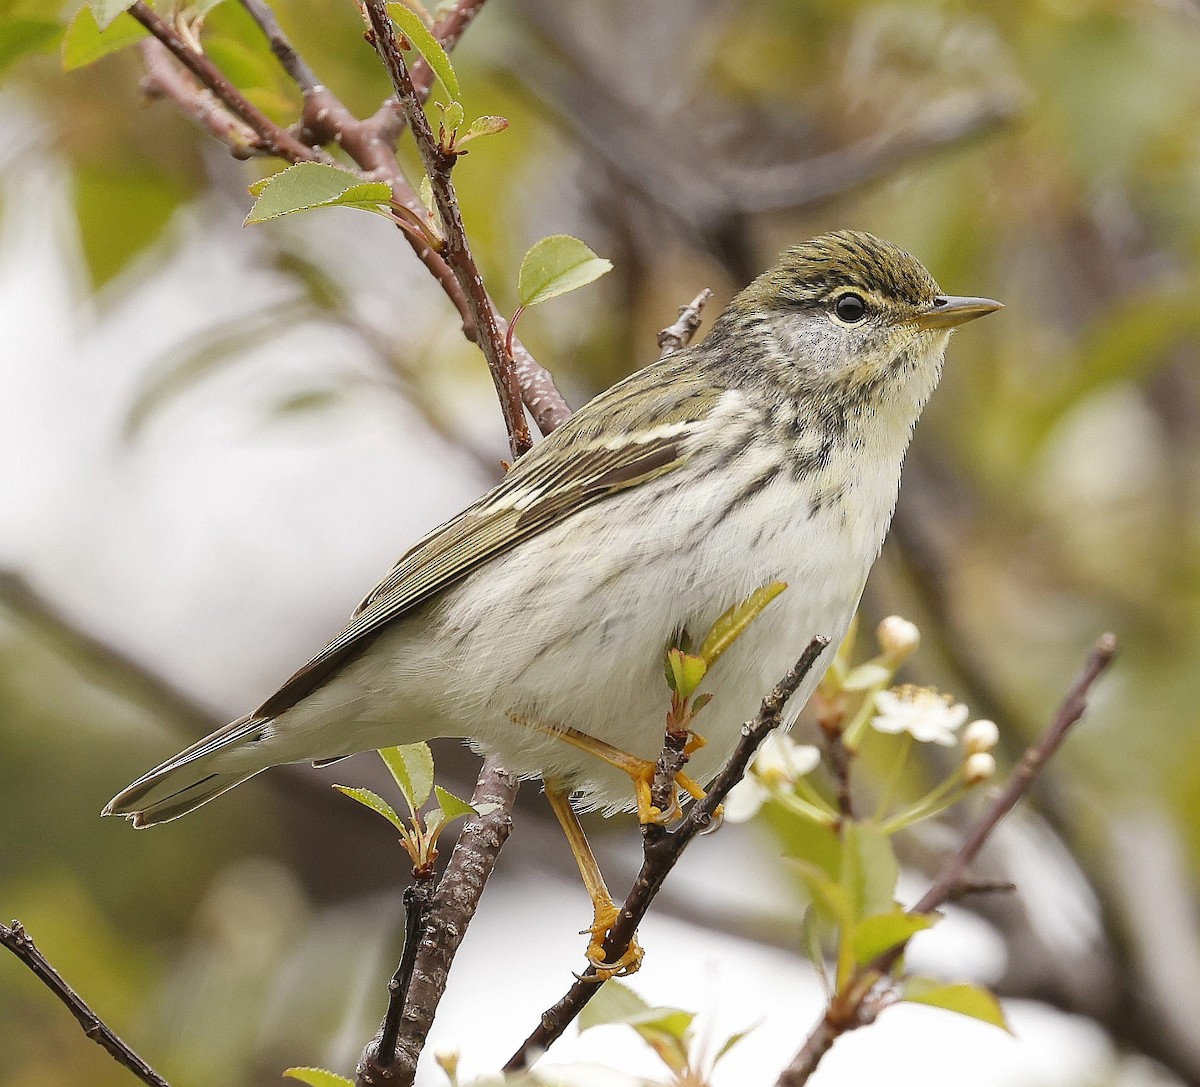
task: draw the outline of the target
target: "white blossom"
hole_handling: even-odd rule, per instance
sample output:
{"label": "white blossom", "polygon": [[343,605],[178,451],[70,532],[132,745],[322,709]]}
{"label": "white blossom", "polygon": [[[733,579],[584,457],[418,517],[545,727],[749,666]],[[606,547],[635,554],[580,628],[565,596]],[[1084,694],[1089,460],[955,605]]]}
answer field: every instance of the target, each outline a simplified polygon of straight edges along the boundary
{"label": "white blossom", "polygon": [[819,765],[821,758],[820,751],[814,746],[797,744],[788,734],[773,731],[764,740],[748,774],[730,791],[724,803],[724,818],[731,823],[745,822],[753,818],[775,789],[791,786],[797,779],[810,773]]}
{"label": "white blossom", "polygon": [[879,692],[874,699],[878,712],[870,724],[878,731],[891,734],[907,732],[918,742],[931,742],[946,746],[955,744],[957,731],[969,717],[966,705],[954,703],[951,696],[939,694],[935,689],[907,685],[893,690]]}

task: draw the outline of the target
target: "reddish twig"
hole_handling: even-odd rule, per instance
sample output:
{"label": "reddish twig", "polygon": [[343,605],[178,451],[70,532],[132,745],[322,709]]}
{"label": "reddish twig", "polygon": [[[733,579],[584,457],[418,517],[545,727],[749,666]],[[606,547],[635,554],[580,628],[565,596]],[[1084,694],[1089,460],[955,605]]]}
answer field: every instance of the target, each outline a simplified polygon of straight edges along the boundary
{"label": "reddish twig", "polygon": [[137,43],[146,71],[141,87],[148,98],[160,97],[168,99],[199,126],[228,147],[235,158],[246,159],[259,152],[260,142],[255,132],[227,110],[211,91],[197,82],[191,74],[171,61],[166,47],[158,40],[151,38]]}
{"label": "reddish twig", "polygon": [[0,944],[8,948],[71,1012],[89,1038],[101,1046],[120,1064],[150,1087],[169,1087],[168,1082],[112,1031],[51,965],[34,943],[19,921],[14,920],[9,927],[0,923]]}
{"label": "reddish twig", "polygon": [[[916,914],[929,914],[952,898],[967,882],[965,872],[1002,820],[1029,790],[1038,773],[1085,711],[1088,692],[1116,655],[1117,645],[1114,635],[1105,634],[1093,648],[1046,731],[1036,744],[1028,748],[1003,790],[994,799],[955,854],[945,864],[932,885],[909,912]],[[874,988],[889,975],[905,951],[907,941],[878,956],[875,960],[860,969],[843,992],[835,996],[797,1054],[777,1079],[777,1087],[803,1087],[839,1036],[872,1022],[882,1006]]]}
{"label": "reddish twig", "polygon": [[[709,787],[705,797],[694,804],[676,830],[643,839],[644,862],[615,923],[603,942],[605,961],[616,962],[625,955],[646,912],[681,855],[696,836],[714,825],[717,808],[744,774],[764,738],[780,724],[784,708],[829,643],[827,637],[814,636],[795,665],[763,700],[758,715],[743,726],[740,742]],[[503,1068],[506,1074],[526,1068],[537,1056],[557,1040],[598,991],[600,977],[595,967],[591,965],[556,1004],[544,1012],[538,1025]]]}
{"label": "reddish twig", "polygon": [[433,197],[444,227],[445,241],[441,255],[459,282],[477,335],[476,341],[485,355],[500,402],[514,460],[531,447],[532,443],[524,415],[520,385],[505,349],[503,332],[469,247],[451,175],[457,154],[440,146],[433,133],[410,75],[384,0],[365,0],[365,8],[372,31],[373,43],[388,71],[430,181]]}
{"label": "reddish twig", "polygon": [[293,161],[333,161],[321,150],[307,145],[271,120],[234,87],[206,55],[194,49],[170,24],[141,0],[137,0],[128,10],[182,65],[218,98],[225,107],[255,133],[259,148],[271,154]]}

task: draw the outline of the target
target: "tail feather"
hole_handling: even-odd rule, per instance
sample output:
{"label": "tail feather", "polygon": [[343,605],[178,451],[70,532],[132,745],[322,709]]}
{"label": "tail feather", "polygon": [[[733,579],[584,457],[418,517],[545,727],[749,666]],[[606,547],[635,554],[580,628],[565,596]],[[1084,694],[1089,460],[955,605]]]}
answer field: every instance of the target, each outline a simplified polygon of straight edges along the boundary
{"label": "tail feather", "polygon": [[263,719],[247,716],[234,721],[159,765],[130,785],[110,801],[103,810],[102,815],[120,815],[130,819],[135,827],[141,828],[174,819],[197,808],[265,769],[267,764],[256,766],[248,762],[240,766],[228,757],[231,749],[254,743],[262,736]]}

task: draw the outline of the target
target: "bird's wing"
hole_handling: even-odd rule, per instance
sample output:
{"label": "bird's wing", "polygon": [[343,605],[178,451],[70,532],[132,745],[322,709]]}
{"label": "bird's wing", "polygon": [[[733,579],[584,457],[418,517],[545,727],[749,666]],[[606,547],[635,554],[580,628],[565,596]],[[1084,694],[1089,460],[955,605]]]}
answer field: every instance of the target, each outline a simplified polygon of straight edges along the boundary
{"label": "bird's wing", "polygon": [[687,459],[688,439],[696,434],[723,391],[697,379],[688,363],[690,352],[683,352],[612,387],[518,461],[502,482],[465,511],[426,536],[398,560],[392,570],[361,603],[347,626],[255,712],[255,718],[275,717],[312,692],[387,625],[515,545],[607,497],[674,470]]}

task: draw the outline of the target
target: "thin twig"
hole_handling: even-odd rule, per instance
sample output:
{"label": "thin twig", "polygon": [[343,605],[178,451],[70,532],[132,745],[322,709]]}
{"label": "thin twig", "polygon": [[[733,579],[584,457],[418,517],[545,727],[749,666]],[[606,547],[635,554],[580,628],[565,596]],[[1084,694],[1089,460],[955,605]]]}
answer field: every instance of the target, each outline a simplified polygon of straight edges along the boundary
{"label": "thin twig", "polygon": [[51,965],[34,943],[18,920],[14,920],[9,927],[0,923],[0,944],[8,948],[71,1012],[89,1038],[101,1046],[121,1065],[150,1087],[169,1087],[168,1082],[112,1031]]}
{"label": "thin twig", "polygon": [[[686,847],[699,834],[713,826],[717,808],[740,779],[766,736],[779,726],[785,706],[828,645],[828,639],[818,635],[812,639],[795,665],[763,700],[758,715],[743,725],[739,743],[711,784],[704,798],[694,803],[676,830],[644,841],[644,861],[616,922],[604,941],[605,961],[616,962],[628,951],[638,927],[665,880]],[[542,1015],[541,1021],[503,1068],[506,1073],[519,1071],[527,1067],[565,1031],[599,989],[600,974],[591,965],[560,1000]]]}
{"label": "thin twig", "polygon": [[657,342],[660,349],[660,360],[684,348],[691,340],[699,328],[702,318],[703,309],[712,298],[713,294],[712,289],[704,288],[691,302],[680,308],[678,318],[675,322],[658,333]]}
{"label": "thin twig", "polygon": [[417,146],[445,232],[445,244],[441,255],[454,273],[461,287],[499,398],[514,460],[531,447],[532,443],[524,414],[520,387],[507,353],[497,316],[469,247],[451,175],[458,154],[442,148],[434,136],[411,78],[384,0],[365,0],[365,8],[373,33],[373,43],[387,69]]}
{"label": "thin twig", "polygon": [[[909,913],[928,914],[947,902],[966,882],[966,871],[1003,818],[1011,811],[1030,788],[1039,771],[1060,746],[1067,733],[1082,718],[1090,689],[1114,658],[1117,647],[1114,635],[1105,633],[1096,643],[1045,733],[1036,744],[1028,748],[1003,790],[996,796],[957,851],[943,867],[934,882]],[[835,996],[795,1057],[780,1075],[776,1087],[804,1087],[826,1052],[841,1035],[873,1021],[881,1006],[874,995],[875,987],[889,975],[907,947],[907,941],[878,956],[875,960],[860,969],[841,993]]]}
{"label": "thin twig", "polygon": [[141,0],[137,0],[127,11],[171,52],[173,56],[221,101],[230,112],[254,131],[263,150],[291,161],[318,161],[331,163],[332,159],[321,149],[308,146],[270,119],[231,84],[207,56],[194,49],[170,24]]}
{"label": "thin twig", "polygon": [[253,130],[227,110],[209,89],[199,84],[191,74],[171,61],[166,47],[156,39],[147,38],[137,44],[147,73],[141,84],[144,93],[151,98],[160,97],[168,99],[198,125],[228,147],[235,158],[246,159],[259,152],[259,139]]}
{"label": "thin twig", "polygon": [[[357,1070],[356,1087],[377,1087],[382,1084],[412,1085],[420,1056],[446,985],[450,967],[477,907],[484,887],[512,827],[512,812],[518,787],[515,779],[506,773],[493,757],[485,761],[470,803],[486,813],[466,822],[425,917],[407,985],[390,995],[388,1017],[363,1051]],[[403,1007],[390,1049],[383,1044],[384,1032],[398,1005]]]}
{"label": "thin twig", "polygon": [[[448,53],[455,46],[467,28],[485,4],[486,0],[458,0],[431,26],[431,33]],[[392,97],[386,100],[366,122],[394,151],[406,122],[405,113],[396,98]],[[411,69],[412,82],[420,100],[423,104],[429,97],[435,77],[432,69],[422,57]]]}

